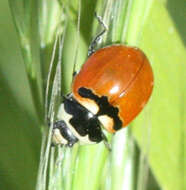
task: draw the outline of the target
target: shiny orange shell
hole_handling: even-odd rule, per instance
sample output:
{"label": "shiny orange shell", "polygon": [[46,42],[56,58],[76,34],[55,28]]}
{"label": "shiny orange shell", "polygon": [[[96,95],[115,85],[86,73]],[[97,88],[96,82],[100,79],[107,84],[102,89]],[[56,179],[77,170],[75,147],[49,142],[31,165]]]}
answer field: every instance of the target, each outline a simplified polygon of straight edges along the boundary
{"label": "shiny orange shell", "polygon": [[[151,94],[153,87],[153,73],[149,62],[147,58],[142,51],[136,48],[122,45],[114,45],[105,47],[98,50],[90,56],[82,67],[79,73],[75,77],[73,82],[72,89],[73,94],[76,99],[80,103],[93,113],[96,114],[99,108],[94,101],[86,98],[82,98],[78,93],[78,88],[83,87],[90,89],[96,95],[100,97],[103,96],[107,96],[109,103],[113,106],[119,108],[119,117],[122,122],[122,126],[124,127],[130,123],[137,115],[141,111],[148,100]],[[102,124],[110,132],[116,132],[111,126]]]}

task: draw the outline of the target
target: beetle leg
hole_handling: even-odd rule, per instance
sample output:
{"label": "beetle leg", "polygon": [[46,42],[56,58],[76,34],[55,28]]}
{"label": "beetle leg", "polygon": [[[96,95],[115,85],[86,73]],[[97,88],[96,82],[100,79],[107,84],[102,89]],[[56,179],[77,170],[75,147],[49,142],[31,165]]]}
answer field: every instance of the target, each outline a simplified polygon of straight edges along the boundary
{"label": "beetle leg", "polygon": [[72,81],[73,81],[75,77],[79,72],[80,71],[74,71],[72,75]]}
{"label": "beetle leg", "polygon": [[102,132],[102,136],[105,147],[109,150],[107,151],[111,152],[112,151],[111,144],[109,143],[107,138],[105,134]]}
{"label": "beetle leg", "polygon": [[77,75],[77,71],[74,71],[73,74],[73,78]]}
{"label": "beetle leg", "polygon": [[95,16],[97,19],[99,23],[103,28],[103,29],[93,40],[90,45],[88,49],[88,57],[95,52],[95,47],[99,41],[102,35],[107,31],[107,27],[103,21],[101,16],[98,16],[96,12],[95,11]]}

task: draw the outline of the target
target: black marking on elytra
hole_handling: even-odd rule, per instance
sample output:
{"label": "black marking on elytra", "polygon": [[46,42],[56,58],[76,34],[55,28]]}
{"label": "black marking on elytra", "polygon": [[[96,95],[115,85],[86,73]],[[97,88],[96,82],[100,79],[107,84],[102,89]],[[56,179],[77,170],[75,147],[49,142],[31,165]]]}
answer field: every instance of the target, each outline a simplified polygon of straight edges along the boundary
{"label": "black marking on elytra", "polygon": [[69,122],[74,128],[80,136],[84,136],[88,135],[90,141],[97,142],[97,143],[103,140],[102,133],[99,121],[96,116],[89,112],[86,108],[81,105],[72,97],[68,97],[64,99],[64,108],[67,113],[71,115],[72,115],[72,117]]}
{"label": "black marking on elytra", "polygon": [[78,92],[81,97],[87,98],[95,101],[98,106],[99,106],[99,110],[96,116],[105,115],[109,116],[109,117],[113,118],[114,122],[114,127],[113,125],[114,130],[118,130],[121,129],[122,125],[122,121],[120,119],[118,115],[119,111],[118,108],[115,107],[109,104],[108,99],[106,96],[103,96],[99,97],[96,95],[89,89],[82,87],[78,89]]}
{"label": "black marking on elytra", "polygon": [[63,137],[64,138],[68,141],[68,144],[67,145],[71,147],[74,145],[72,144],[75,144],[78,140],[73,134],[70,130],[66,124],[63,120],[58,120],[60,121],[56,121],[54,124],[54,129],[59,129],[61,134]]}

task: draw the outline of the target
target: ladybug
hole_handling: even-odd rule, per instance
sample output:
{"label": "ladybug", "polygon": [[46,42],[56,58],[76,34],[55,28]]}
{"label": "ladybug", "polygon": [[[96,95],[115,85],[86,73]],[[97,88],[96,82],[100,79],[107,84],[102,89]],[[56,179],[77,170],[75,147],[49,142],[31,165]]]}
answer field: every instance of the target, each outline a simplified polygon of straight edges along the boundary
{"label": "ladybug", "polygon": [[[95,39],[89,49],[90,55],[82,67],[80,71],[74,78],[72,84],[72,92],[65,97],[59,108],[58,115],[58,120],[54,123],[53,134],[53,141],[57,144],[65,144],[72,147],[76,142],[80,142],[80,144],[91,144],[98,143],[102,141],[107,141],[102,128],[106,129],[109,133],[114,133],[126,126],[136,117],[143,108],[149,99],[153,88],[153,73],[149,61],[143,52],[137,48],[119,44],[104,47],[94,52],[94,47],[99,38],[105,31],[104,31]],[[99,22],[104,25],[100,18],[98,17]]]}

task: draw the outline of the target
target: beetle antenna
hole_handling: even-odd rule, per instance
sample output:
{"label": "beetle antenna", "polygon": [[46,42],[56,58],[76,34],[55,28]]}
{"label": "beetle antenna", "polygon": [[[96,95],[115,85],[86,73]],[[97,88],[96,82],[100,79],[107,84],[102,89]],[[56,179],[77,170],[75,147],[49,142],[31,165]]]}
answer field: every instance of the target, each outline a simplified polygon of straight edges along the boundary
{"label": "beetle antenna", "polygon": [[97,15],[96,11],[95,13],[95,16],[97,19],[99,23],[103,28],[103,30],[94,38],[89,47],[88,52],[88,56],[89,56],[95,52],[95,47],[99,41],[102,35],[107,31],[107,27],[105,23],[103,21],[102,17]]}

